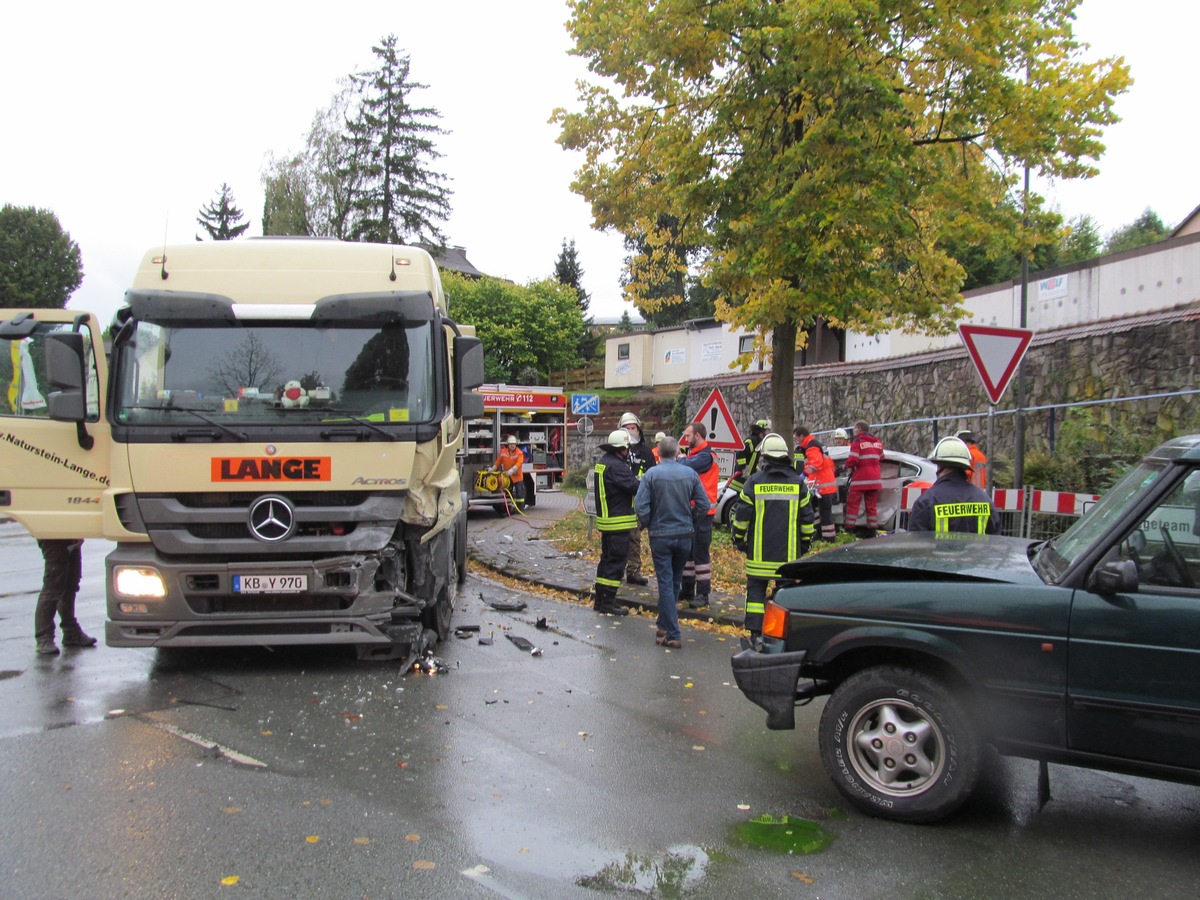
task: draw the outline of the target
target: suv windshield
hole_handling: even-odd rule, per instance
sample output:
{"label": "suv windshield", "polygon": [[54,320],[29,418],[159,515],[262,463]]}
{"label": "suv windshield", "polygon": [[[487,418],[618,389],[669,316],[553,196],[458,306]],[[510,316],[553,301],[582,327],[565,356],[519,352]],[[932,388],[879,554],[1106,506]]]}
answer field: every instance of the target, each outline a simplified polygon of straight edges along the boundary
{"label": "suv windshield", "polygon": [[1162,476],[1167,464],[1159,460],[1146,460],[1132,469],[1101,497],[1094,506],[1064,533],[1041,548],[1034,562],[1039,575],[1049,583],[1057,583],[1079,556],[1088,550],[1113,524],[1125,520],[1125,511]]}
{"label": "suv windshield", "polygon": [[431,323],[420,321],[376,327],[333,325],[317,328],[310,322],[239,323],[238,327],[170,326],[138,321],[130,338],[120,346],[116,367],[117,385],[115,415],[120,423],[194,425],[198,417],[224,425],[332,422],[357,416],[378,423],[420,422],[435,418]]}

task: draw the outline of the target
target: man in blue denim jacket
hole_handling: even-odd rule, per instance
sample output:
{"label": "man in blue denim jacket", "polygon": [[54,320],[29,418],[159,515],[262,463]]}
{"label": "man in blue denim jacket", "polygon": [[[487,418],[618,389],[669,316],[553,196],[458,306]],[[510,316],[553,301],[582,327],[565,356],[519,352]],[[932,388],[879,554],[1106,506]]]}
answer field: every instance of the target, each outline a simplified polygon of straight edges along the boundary
{"label": "man in blue denim jacket", "polygon": [[658,613],[656,643],[667,648],[680,649],[682,645],[677,606],[684,568],[691,553],[697,521],[708,515],[709,498],[699,477],[694,470],[677,462],[678,443],[674,438],[666,437],[658,445],[660,464],[648,470],[641,480],[634,502],[635,512],[640,525],[647,530],[658,586]]}

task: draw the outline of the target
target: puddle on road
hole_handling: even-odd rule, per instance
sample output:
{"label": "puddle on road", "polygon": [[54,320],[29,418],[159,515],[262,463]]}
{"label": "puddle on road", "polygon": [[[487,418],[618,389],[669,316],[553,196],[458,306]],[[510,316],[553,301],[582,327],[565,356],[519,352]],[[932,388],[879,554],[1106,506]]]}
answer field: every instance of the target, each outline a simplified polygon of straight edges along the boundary
{"label": "puddle on road", "polygon": [[753,847],[796,855],[804,855],[821,852],[833,841],[833,835],[821,828],[816,822],[788,815],[777,817],[767,814],[734,826],[733,833],[738,840]]}
{"label": "puddle on road", "polygon": [[677,898],[700,885],[713,858],[710,852],[694,845],[680,845],[668,849],[664,854],[656,856],[643,856],[627,853],[623,860],[611,862],[595,874],[578,878],[576,882],[579,886],[605,892],[635,893],[664,898]]}

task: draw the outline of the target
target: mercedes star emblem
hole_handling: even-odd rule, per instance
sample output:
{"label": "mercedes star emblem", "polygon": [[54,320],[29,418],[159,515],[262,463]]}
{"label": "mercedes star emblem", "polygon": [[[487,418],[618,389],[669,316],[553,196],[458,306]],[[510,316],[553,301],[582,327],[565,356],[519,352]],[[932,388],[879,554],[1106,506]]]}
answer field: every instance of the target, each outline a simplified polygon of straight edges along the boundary
{"label": "mercedes star emblem", "polygon": [[294,532],[296,523],[295,511],[287,499],[276,495],[267,495],[257,499],[250,507],[248,517],[249,528],[254,537],[264,542],[272,543],[284,540]]}

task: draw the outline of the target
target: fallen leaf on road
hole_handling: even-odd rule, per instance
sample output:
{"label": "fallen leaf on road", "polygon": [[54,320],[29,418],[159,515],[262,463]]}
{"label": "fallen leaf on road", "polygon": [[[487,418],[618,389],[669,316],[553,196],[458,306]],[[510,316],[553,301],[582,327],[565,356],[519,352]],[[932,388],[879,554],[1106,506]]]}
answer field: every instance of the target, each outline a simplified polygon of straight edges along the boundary
{"label": "fallen leaf on road", "polygon": [[233,875],[224,877],[220,880],[220,884],[224,886],[232,886],[238,884],[240,879],[239,876]]}
{"label": "fallen leaf on road", "polygon": [[418,842],[422,838],[417,834],[413,833],[405,836],[404,840],[408,842]]}
{"label": "fallen leaf on road", "polygon": [[231,806],[223,808],[223,812],[227,814],[234,814],[242,812],[241,807]]}
{"label": "fallen leaf on road", "polygon": [[795,878],[804,882],[807,884],[814,884],[814,878],[804,873],[793,871],[790,874]]}
{"label": "fallen leaf on road", "polygon": [[706,748],[702,745],[693,745],[692,749],[695,751],[704,751]]}
{"label": "fallen leaf on road", "polygon": [[737,804],[737,809],[745,811],[751,808],[749,804]]}
{"label": "fallen leaf on road", "polygon": [[353,842],[357,845],[366,845],[370,843],[370,838],[366,837],[355,837]]}
{"label": "fallen leaf on road", "polygon": [[415,860],[411,868],[418,870],[431,870],[435,868],[436,864],[430,860]]}
{"label": "fallen leaf on road", "polygon": [[319,843],[320,837],[316,835],[310,835],[305,838],[306,842],[310,844],[314,844]]}
{"label": "fallen leaf on road", "polygon": [[262,736],[271,736],[273,735],[273,731],[267,730],[265,730],[260,732],[261,737]]}

